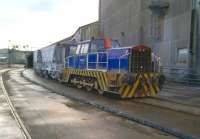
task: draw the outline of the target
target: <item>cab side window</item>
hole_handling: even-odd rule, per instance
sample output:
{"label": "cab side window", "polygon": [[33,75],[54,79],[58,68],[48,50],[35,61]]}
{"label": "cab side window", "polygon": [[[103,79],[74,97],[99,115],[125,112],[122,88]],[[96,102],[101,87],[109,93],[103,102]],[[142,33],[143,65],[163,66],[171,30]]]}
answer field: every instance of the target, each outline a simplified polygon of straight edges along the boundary
{"label": "cab side window", "polygon": [[81,45],[79,44],[76,50],[76,54],[78,55],[79,54],[81,49]]}
{"label": "cab side window", "polygon": [[112,48],[119,48],[120,46],[118,41],[112,41]]}
{"label": "cab side window", "polygon": [[71,56],[76,54],[77,48],[76,46],[70,46],[70,51],[69,55]]}
{"label": "cab side window", "polygon": [[91,52],[96,52],[103,51],[105,49],[104,46],[104,40],[100,39],[96,39],[98,40],[93,40],[91,44]]}
{"label": "cab side window", "polygon": [[94,42],[92,42],[91,45],[90,52],[93,53],[98,52],[98,45]]}
{"label": "cab side window", "polygon": [[89,44],[87,43],[83,44],[81,46],[81,54],[87,54],[89,49]]}

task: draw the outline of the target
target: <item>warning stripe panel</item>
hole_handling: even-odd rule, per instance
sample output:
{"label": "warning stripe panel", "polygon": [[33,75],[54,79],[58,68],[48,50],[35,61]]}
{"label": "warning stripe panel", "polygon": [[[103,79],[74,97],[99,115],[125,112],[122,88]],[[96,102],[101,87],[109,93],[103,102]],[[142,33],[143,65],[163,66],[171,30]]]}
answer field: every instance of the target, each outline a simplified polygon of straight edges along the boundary
{"label": "warning stripe panel", "polygon": [[126,98],[128,95],[131,89],[131,86],[129,85],[127,85],[124,90],[122,96],[122,98]]}
{"label": "warning stripe panel", "polygon": [[128,98],[134,97],[136,93],[138,87],[140,83],[140,79],[138,79],[134,84],[128,96]]}
{"label": "warning stripe panel", "polygon": [[106,86],[108,86],[108,81],[107,76],[105,72],[103,72],[103,76],[105,83]]}
{"label": "warning stripe panel", "polygon": [[95,76],[97,80],[101,90],[104,90],[102,82],[100,76],[98,72],[95,72]]}
{"label": "warning stripe panel", "polygon": [[103,86],[103,90],[106,90],[106,87],[105,80],[104,80],[102,72],[99,72],[99,76],[102,84]]}
{"label": "warning stripe panel", "polygon": [[121,94],[123,94],[123,92],[126,86],[126,84],[124,84],[120,87],[119,92]]}
{"label": "warning stripe panel", "polygon": [[155,89],[154,89],[152,84],[149,78],[149,76],[146,72],[144,75],[144,76],[148,85],[150,90],[151,96],[155,96],[156,94],[156,93]]}
{"label": "warning stripe panel", "polygon": [[[151,73],[144,73],[143,75],[139,74],[136,76],[137,78],[133,85],[122,84],[120,88],[119,87],[119,92],[122,98],[126,98],[141,97],[150,96],[154,96],[160,91],[157,80],[156,79],[158,78],[157,74]],[[109,81],[108,80],[107,74],[106,72],[96,71],[91,71],[75,69],[66,69],[64,72],[65,78],[68,82],[72,74],[82,76],[88,77],[92,77],[96,78],[100,88],[102,91],[108,90]],[[118,78],[122,78],[123,77],[121,73]]]}

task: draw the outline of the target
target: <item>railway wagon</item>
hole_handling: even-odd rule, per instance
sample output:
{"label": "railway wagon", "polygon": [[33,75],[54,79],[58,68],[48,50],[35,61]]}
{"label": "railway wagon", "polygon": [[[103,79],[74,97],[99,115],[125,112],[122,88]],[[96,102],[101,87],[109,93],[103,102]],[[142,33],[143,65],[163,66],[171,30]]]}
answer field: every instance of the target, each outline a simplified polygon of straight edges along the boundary
{"label": "railway wagon", "polygon": [[62,45],[58,43],[56,43],[41,49],[34,52],[33,60],[34,68],[35,72],[44,77],[58,80],[60,79],[64,69],[64,64],[65,58],[67,55],[69,47],[70,44],[66,44]]}
{"label": "railway wagon", "polygon": [[28,68],[33,68],[33,52],[30,52],[26,57],[26,63],[25,67]]}
{"label": "railway wagon", "polygon": [[121,47],[117,41],[109,39],[90,39],[92,40],[82,42],[74,46],[69,46],[69,55],[66,57],[64,70],[63,72],[62,81],[72,84],[78,88],[86,88],[87,91],[96,90],[101,94],[107,93],[111,93],[116,94],[122,98],[128,98],[143,97],[154,96],[159,93],[161,84],[160,80],[161,74],[159,68],[159,58],[154,56],[150,47],[142,45],[131,47]]}

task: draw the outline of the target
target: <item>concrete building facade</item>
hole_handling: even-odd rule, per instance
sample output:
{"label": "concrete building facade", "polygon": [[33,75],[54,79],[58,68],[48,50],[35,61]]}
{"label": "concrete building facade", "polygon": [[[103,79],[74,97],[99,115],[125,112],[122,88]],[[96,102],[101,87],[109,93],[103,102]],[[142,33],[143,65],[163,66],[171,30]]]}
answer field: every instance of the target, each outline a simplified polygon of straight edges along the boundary
{"label": "concrete building facade", "polygon": [[166,73],[170,73],[174,72],[176,73],[195,72],[200,72],[200,58],[199,37],[200,30],[198,22],[200,21],[199,14],[199,0],[100,0],[99,9],[100,33],[101,37],[110,37],[119,40],[122,46],[128,46],[140,44],[145,44],[151,47],[156,55],[160,56],[163,67]]}

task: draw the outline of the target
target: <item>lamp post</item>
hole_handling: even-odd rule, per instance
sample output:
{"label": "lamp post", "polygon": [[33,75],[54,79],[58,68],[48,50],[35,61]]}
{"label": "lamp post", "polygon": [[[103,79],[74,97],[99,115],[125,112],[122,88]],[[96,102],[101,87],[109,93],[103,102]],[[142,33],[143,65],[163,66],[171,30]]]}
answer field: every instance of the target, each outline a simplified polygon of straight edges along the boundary
{"label": "lamp post", "polygon": [[9,69],[11,66],[10,53],[9,44],[10,46],[11,40],[7,41],[9,42],[8,47],[8,65]]}

